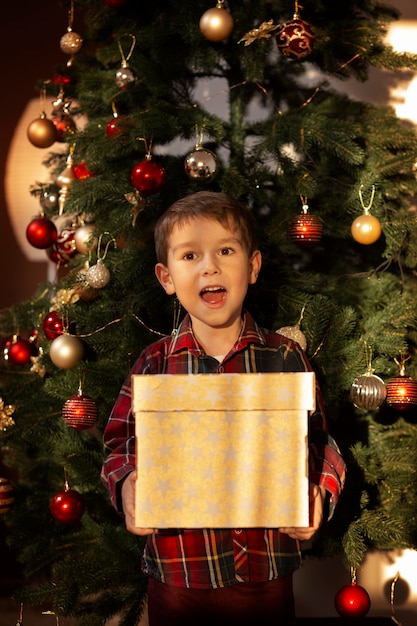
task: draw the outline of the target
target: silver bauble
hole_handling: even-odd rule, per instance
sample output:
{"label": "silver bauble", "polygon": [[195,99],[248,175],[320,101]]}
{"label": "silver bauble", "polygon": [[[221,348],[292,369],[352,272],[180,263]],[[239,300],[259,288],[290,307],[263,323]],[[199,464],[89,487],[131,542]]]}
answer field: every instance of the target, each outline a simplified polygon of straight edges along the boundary
{"label": "silver bauble", "polygon": [[379,377],[371,372],[367,372],[366,374],[358,377],[353,381],[350,392],[350,397],[355,407],[366,410],[373,411],[378,410],[385,400],[387,393],[386,387],[384,381]]}
{"label": "silver bauble", "polygon": [[210,182],[215,176],[218,170],[218,165],[216,155],[212,152],[204,148],[200,148],[196,147],[193,151],[188,154],[184,163],[185,171],[191,179],[203,182]]}
{"label": "silver bauble", "polygon": [[40,200],[40,204],[42,208],[46,211],[56,208],[58,203],[58,195],[56,192],[52,191],[44,191],[41,195]]}
{"label": "silver bauble", "polygon": [[91,287],[98,289],[105,287],[108,283],[110,279],[110,273],[109,271],[101,259],[98,259],[97,263],[89,268],[86,273],[86,280]]}
{"label": "silver bauble", "polygon": [[115,81],[116,85],[122,89],[126,89],[132,84],[136,81],[136,77],[133,71],[127,66],[122,65],[116,73],[115,76]]}

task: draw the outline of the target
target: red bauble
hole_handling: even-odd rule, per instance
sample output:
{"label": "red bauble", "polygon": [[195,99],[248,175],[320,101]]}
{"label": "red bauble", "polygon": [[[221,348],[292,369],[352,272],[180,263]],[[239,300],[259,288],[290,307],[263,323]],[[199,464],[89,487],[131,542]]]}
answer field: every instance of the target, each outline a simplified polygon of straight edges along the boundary
{"label": "red bauble", "polygon": [[386,385],[386,403],[392,408],[399,411],[409,410],[415,408],[417,405],[417,381],[406,375],[405,370],[401,370],[398,376],[389,380]]}
{"label": "red bauble", "polygon": [[289,235],[294,243],[301,247],[307,248],[314,247],[321,239],[323,231],[323,225],[320,219],[308,213],[308,206],[304,204],[301,213],[291,221],[289,229]]}
{"label": "red bauble", "polygon": [[5,477],[0,477],[0,515],[7,513],[10,509],[14,501],[14,490],[10,482]]}
{"label": "red bauble", "polygon": [[306,57],[312,52],[314,45],[315,37],[311,26],[306,22],[300,19],[298,15],[294,15],[294,19],[287,22],[281,26],[276,36],[277,47],[284,56],[294,60],[298,60]]}
{"label": "red bauble", "polygon": [[37,356],[37,349],[33,342],[26,339],[15,337],[5,351],[5,357],[8,362],[16,366],[23,366],[29,364],[31,361],[31,357]]}
{"label": "red bauble", "polygon": [[369,611],[371,602],[367,591],[362,587],[353,582],[352,583],[341,588],[337,593],[335,597],[335,607],[340,616],[344,618],[363,618]]}
{"label": "red bauble", "polygon": [[62,410],[62,415],[68,426],[77,430],[82,430],[90,428],[96,421],[98,414],[97,406],[93,400],[82,392],[82,390],[79,390],[77,395],[70,397],[65,403]]}
{"label": "red bauble", "polygon": [[64,323],[62,318],[57,311],[51,311],[45,318],[43,322],[42,328],[46,338],[50,340],[54,339],[63,333]]}
{"label": "red bauble", "polygon": [[158,163],[150,158],[146,158],[145,160],[139,163],[132,169],[131,176],[131,183],[139,192],[142,196],[146,196],[154,194],[160,191],[164,184],[166,179],[166,174],[164,168]]}
{"label": "red bauble", "polygon": [[62,491],[56,493],[52,498],[49,506],[52,516],[58,521],[65,524],[73,524],[79,521],[83,514],[85,509],[85,504],[81,495],[76,491],[68,487],[67,487]]}
{"label": "red bauble", "polygon": [[115,116],[106,124],[106,135],[111,139],[113,139],[119,135],[125,130],[126,116]]}
{"label": "red bauble", "polygon": [[42,216],[34,219],[28,224],[26,231],[26,237],[29,243],[34,247],[40,249],[45,249],[53,245],[57,238],[58,234],[55,224],[50,220]]}

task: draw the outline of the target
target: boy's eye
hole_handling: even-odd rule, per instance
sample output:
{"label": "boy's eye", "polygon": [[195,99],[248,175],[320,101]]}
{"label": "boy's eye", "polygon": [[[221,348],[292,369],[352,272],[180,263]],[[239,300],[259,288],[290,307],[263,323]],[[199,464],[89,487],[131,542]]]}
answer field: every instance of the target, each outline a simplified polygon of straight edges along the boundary
{"label": "boy's eye", "polygon": [[228,255],[233,254],[233,249],[229,247],[225,247],[225,248],[220,249],[220,254],[223,255]]}
{"label": "boy's eye", "polygon": [[196,255],[192,252],[188,252],[183,255],[183,259],[186,260],[192,260],[196,258]]}

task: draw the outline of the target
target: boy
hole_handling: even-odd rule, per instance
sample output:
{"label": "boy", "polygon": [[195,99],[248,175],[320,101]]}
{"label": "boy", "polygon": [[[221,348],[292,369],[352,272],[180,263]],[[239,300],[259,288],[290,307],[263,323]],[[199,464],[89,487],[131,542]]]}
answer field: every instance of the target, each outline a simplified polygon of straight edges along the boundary
{"label": "boy", "polygon": [[325,499],[331,514],[343,486],[345,467],[336,445],[327,432],[319,391],[317,397],[318,410],[309,417],[309,465],[311,526],[307,528],[191,529],[164,530],[135,528],[134,521],[135,448],[130,379],[132,374],[190,374],[203,373],[307,371],[312,370],[305,354],[297,344],[273,332],[260,329],[248,312],[243,310],[243,302],[249,285],[256,282],[261,266],[261,254],[256,245],[252,215],[246,207],[222,193],[202,191],[188,196],[174,203],[160,218],[155,229],[157,261],[155,269],[157,278],[168,295],[175,294],[187,313],[175,334],[154,343],[143,351],[130,373],[115,404],[104,434],[104,441],[107,455],[103,468],[103,478],[115,508],[124,515],[127,529],[133,533],[147,536],[143,559],[143,570],[148,576],[148,609],[150,626],[231,626],[235,625],[288,626],[294,623],[294,604],[291,573],[300,565],[299,540],[309,540],[321,525]]}

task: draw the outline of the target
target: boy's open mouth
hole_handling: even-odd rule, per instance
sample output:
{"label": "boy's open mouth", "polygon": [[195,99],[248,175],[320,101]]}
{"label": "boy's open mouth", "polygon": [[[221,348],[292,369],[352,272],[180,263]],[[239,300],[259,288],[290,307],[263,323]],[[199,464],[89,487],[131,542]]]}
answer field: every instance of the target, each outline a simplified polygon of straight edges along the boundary
{"label": "boy's open mouth", "polygon": [[204,301],[210,304],[216,304],[224,300],[226,292],[225,288],[219,287],[208,287],[210,288],[203,289],[200,293],[200,295]]}

